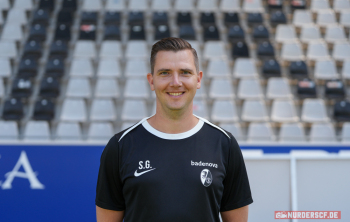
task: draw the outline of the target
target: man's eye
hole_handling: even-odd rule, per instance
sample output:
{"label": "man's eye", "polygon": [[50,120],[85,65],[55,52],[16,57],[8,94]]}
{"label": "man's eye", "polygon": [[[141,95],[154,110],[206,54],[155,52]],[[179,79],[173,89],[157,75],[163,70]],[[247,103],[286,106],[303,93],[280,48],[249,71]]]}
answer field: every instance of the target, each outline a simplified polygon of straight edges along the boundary
{"label": "man's eye", "polygon": [[183,74],[190,74],[190,72],[188,71],[183,71]]}
{"label": "man's eye", "polygon": [[159,74],[164,75],[168,74],[168,72],[162,72]]}

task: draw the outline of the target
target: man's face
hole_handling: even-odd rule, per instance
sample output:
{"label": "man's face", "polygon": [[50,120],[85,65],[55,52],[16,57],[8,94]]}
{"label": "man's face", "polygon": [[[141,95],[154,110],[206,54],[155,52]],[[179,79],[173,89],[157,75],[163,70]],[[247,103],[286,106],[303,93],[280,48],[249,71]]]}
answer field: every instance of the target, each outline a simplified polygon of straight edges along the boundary
{"label": "man's face", "polygon": [[153,75],[149,73],[147,77],[149,83],[152,91],[155,91],[157,98],[157,110],[161,109],[166,112],[179,111],[184,111],[189,108],[192,109],[192,102],[197,89],[201,87],[202,72],[197,73],[192,52],[189,50],[182,50],[177,52],[169,51],[159,51],[156,56],[154,69],[153,71]]}

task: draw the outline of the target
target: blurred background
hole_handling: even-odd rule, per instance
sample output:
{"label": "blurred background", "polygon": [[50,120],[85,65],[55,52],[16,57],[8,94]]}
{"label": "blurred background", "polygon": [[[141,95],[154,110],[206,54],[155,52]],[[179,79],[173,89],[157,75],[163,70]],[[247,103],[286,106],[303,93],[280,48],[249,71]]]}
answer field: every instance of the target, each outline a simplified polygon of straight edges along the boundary
{"label": "blurred background", "polygon": [[[194,113],[209,120],[230,132],[236,137],[243,151],[252,188],[254,202],[250,209],[249,221],[274,221],[274,210],[342,210],[342,221],[349,221],[350,178],[348,172],[350,165],[350,104],[349,100],[350,68],[350,0],[0,0],[0,204],[0,221],[95,221],[94,196],[100,156],[104,146],[114,134],[155,113],[155,95],[149,88],[145,75],[150,71],[149,57],[152,45],[159,39],[172,36],[187,39],[199,55],[200,67],[204,74],[202,87],[197,92],[194,102]],[[53,219],[48,216],[58,215]]]}

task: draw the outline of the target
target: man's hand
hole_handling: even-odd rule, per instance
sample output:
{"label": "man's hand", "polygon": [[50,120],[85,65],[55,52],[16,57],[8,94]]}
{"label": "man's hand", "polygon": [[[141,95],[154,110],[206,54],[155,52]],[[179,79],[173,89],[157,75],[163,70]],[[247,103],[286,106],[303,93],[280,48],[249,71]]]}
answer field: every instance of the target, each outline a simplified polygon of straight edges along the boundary
{"label": "man's hand", "polygon": [[225,222],[247,222],[248,220],[248,205],[234,210],[221,212],[222,221]]}
{"label": "man's hand", "polygon": [[122,222],[124,217],[124,211],[116,211],[108,210],[101,208],[97,206],[96,207],[96,212],[97,222]]}

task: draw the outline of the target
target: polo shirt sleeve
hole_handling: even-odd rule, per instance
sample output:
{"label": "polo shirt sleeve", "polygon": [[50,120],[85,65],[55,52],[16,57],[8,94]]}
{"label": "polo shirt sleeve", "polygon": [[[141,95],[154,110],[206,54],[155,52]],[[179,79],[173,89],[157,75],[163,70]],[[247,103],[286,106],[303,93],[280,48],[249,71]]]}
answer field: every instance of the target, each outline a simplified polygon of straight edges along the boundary
{"label": "polo shirt sleeve", "polygon": [[250,188],[249,182],[245,165],[241,150],[235,138],[230,134],[231,138],[226,172],[226,176],[223,182],[224,184],[224,189],[221,203],[220,212],[232,210],[251,204],[253,201]]}
{"label": "polo shirt sleeve", "polygon": [[104,150],[101,156],[100,165],[97,184],[96,191],[96,195],[95,204],[100,207],[105,209],[117,211],[121,211],[125,210],[125,203],[122,192],[123,186],[120,175],[119,170],[119,156],[117,136],[113,136],[109,141]]}

